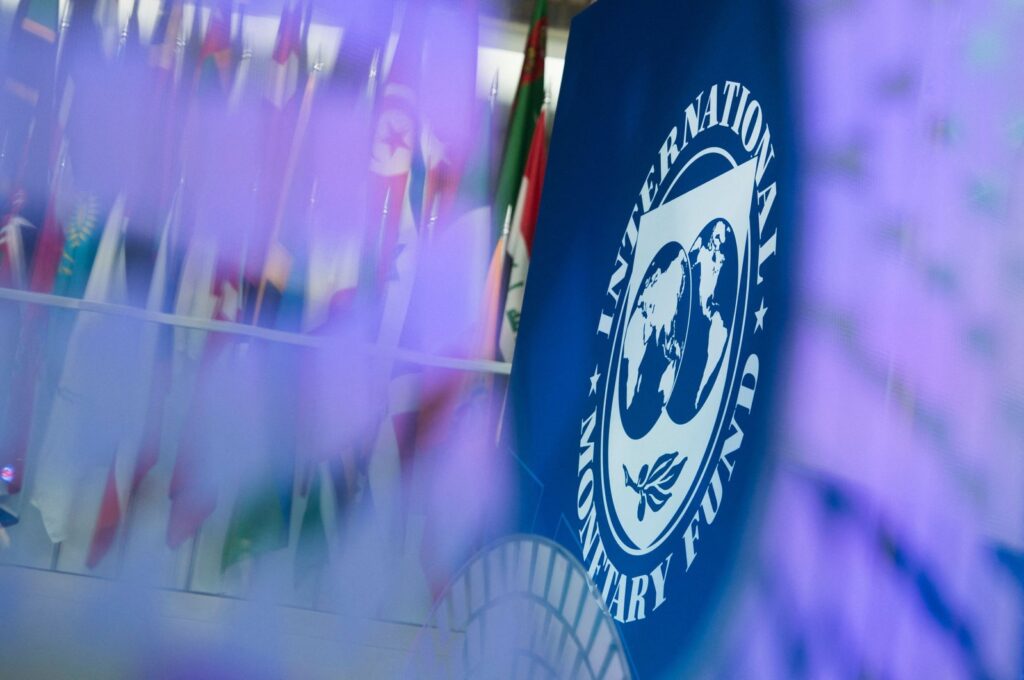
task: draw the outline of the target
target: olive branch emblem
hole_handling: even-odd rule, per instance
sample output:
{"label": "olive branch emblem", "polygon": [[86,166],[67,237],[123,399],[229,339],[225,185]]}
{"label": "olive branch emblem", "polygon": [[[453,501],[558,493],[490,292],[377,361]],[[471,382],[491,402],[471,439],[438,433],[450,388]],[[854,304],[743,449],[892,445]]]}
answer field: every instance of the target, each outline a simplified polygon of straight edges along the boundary
{"label": "olive branch emblem", "polygon": [[687,459],[684,455],[677,465],[676,460],[679,456],[679,452],[670,452],[660,455],[651,468],[646,464],[641,467],[637,479],[633,480],[627,468],[623,465],[626,487],[639,494],[639,503],[637,513],[638,522],[643,520],[648,506],[655,512],[659,511],[672,496],[671,490],[676,482]]}

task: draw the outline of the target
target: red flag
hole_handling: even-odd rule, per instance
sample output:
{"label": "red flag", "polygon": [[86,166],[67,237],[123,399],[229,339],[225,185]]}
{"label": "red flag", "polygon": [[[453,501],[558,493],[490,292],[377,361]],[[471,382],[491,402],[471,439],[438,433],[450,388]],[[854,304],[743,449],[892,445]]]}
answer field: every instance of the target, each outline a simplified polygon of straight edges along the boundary
{"label": "red flag", "polygon": [[107,553],[112,546],[121,520],[122,511],[119,498],[114,464],[112,464],[108,472],[98,518],[89,550],[86,563],[90,569],[95,567]]}
{"label": "red flag", "polygon": [[64,231],[57,219],[56,213],[55,196],[52,196],[48,205],[42,229],[37,241],[29,284],[29,289],[35,292],[47,293],[52,291],[53,286],[64,248]]}

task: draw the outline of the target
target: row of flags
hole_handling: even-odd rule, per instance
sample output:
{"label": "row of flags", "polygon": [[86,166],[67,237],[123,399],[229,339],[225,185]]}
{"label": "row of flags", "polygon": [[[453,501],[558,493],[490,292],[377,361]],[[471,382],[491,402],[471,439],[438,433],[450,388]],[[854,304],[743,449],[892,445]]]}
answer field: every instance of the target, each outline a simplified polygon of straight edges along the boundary
{"label": "row of flags", "polygon": [[[179,0],[164,0],[148,45],[141,38],[138,1],[121,31],[114,0],[71,0],[63,17],[57,0],[20,0],[3,69],[1,189],[6,200],[0,237],[0,284],[10,287],[194,318],[337,338],[339,347],[305,356],[222,332],[130,322],[92,312],[45,314],[39,307],[23,307],[7,357],[14,389],[0,420],[0,462],[8,523],[16,522],[18,497],[24,485],[54,544],[66,541],[86,495],[97,513],[86,563],[100,565],[117,541],[138,489],[163,456],[172,456],[166,543],[174,549],[195,538],[220,502],[227,478],[240,478],[222,556],[222,568],[289,543],[294,500],[301,506],[298,542],[306,567],[323,566],[342,506],[372,502],[370,470],[391,447],[400,489],[412,477],[422,450],[450,445],[469,419],[492,431],[498,419],[482,404],[500,400],[501,382],[479,374],[453,375],[389,360],[368,369],[346,354],[349,342],[373,345],[385,358],[400,348],[454,357],[511,361],[543,181],[547,141],[544,84],[547,0],[537,0],[495,189],[490,182],[495,84],[489,103],[476,100],[477,11],[473,1],[378,3],[354,14],[332,72],[306,52],[315,7],[307,0],[286,1],[269,62],[257,60],[244,42],[245,5],[219,0],[187,6]],[[228,441],[211,436],[231,400],[261,422],[261,433]],[[448,548],[428,527],[437,586],[469,544]],[[167,444],[168,395],[177,384],[189,395],[179,438]],[[103,465],[103,489],[81,488],[87,466]],[[366,388],[366,409],[352,407],[353,391]],[[388,50],[388,37],[397,25],[397,43]],[[432,506],[429,480],[421,503]]]}

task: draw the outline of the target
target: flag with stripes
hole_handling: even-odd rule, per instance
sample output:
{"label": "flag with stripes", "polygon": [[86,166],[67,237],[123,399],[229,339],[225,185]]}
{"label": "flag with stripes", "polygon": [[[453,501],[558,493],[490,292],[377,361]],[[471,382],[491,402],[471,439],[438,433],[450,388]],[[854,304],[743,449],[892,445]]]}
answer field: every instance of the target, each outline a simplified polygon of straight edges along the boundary
{"label": "flag with stripes", "polygon": [[[62,370],[41,443],[34,460],[35,474],[31,502],[40,512],[46,532],[53,543],[60,543],[69,538],[76,508],[88,495],[82,486],[90,466],[107,459],[119,441],[123,388],[123,382],[115,379],[120,359],[117,355],[126,350],[126,328],[111,317],[92,312],[78,312],[71,323]],[[125,225],[125,196],[120,196],[110,211],[100,237],[83,293],[83,299],[92,302],[124,302],[126,298],[123,240]]]}
{"label": "flag with stripes", "polygon": [[508,255],[511,262],[508,277],[504,310],[499,338],[500,357],[507,362],[512,361],[521,312],[541,195],[547,158],[546,117],[543,110],[537,120],[517,201],[512,216],[508,245]]}
{"label": "flag with stripes", "polygon": [[498,181],[494,218],[496,229],[500,230],[505,213],[514,206],[518,196],[536,119],[542,108],[545,95],[544,82],[547,35],[547,0],[536,0],[524,53],[523,66],[508,125]]}

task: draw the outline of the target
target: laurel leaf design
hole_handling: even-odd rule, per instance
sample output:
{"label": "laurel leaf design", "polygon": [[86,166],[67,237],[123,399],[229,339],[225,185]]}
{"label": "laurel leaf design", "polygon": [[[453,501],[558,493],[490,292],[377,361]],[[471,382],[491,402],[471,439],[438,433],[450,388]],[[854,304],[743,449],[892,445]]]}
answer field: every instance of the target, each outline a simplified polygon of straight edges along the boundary
{"label": "laurel leaf design", "polygon": [[687,459],[684,456],[683,459],[676,465],[667,469],[657,481],[651,480],[660,490],[668,492],[675,484]]}
{"label": "laurel leaf design", "polygon": [[656,487],[651,486],[645,489],[644,495],[652,509],[652,510],[656,511],[660,510],[671,496],[671,494],[667,492],[663,492]]}
{"label": "laurel leaf design", "polygon": [[636,481],[631,476],[627,467],[623,465],[626,487],[636,492],[639,497],[637,512],[637,520],[642,522],[646,515],[648,506],[654,512],[660,511],[672,496],[671,490],[677,481],[687,460],[686,456],[682,457],[677,464],[676,460],[680,457],[679,452],[668,452],[658,457],[653,466],[643,465],[640,470]]}
{"label": "laurel leaf design", "polygon": [[642,494],[642,488],[632,479],[626,466],[623,464],[623,470],[625,477],[625,483],[627,487],[632,490]]}
{"label": "laurel leaf design", "polygon": [[678,452],[670,452],[661,455],[656,461],[651,472],[651,479],[653,480],[657,479],[667,471],[678,455]]}

